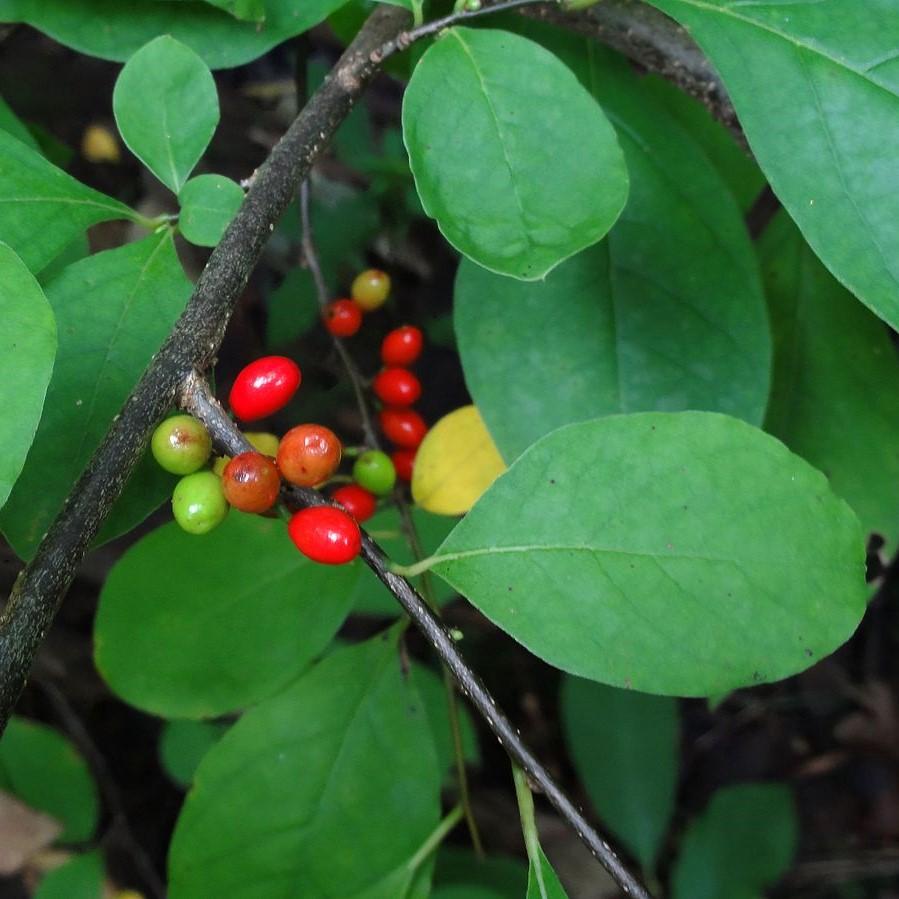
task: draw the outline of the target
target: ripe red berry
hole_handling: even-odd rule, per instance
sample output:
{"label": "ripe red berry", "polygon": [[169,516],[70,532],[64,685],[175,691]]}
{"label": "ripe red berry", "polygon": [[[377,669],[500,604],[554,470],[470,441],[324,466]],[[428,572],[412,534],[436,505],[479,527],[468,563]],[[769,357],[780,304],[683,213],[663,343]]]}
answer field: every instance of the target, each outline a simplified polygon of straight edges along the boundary
{"label": "ripe red berry", "polygon": [[230,391],[229,403],[236,416],[241,420],[250,421],[266,417],[283,408],[293,396],[301,382],[301,370],[293,360],[282,356],[267,356],[256,360],[245,367],[238,375]]}
{"label": "ripe red berry", "polygon": [[384,338],[381,349],[382,362],[387,366],[407,366],[415,362],[421,353],[423,345],[423,336],[421,330],[414,326],[406,325],[390,331]]}
{"label": "ripe red berry", "polygon": [[404,449],[416,449],[422,442],[428,429],[426,424],[422,418],[415,410],[388,406],[381,410],[379,414],[379,419],[382,431],[389,440],[397,446]]}
{"label": "ripe red berry", "polygon": [[403,449],[393,451],[391,456],[397,476],[402,480],[411,483],[416,450]]}
{"label": "ripe red berry", "polygon": [[230,505],[244,512],[253,513],[261,513],[269,510],[277,500],[281,482],[281,478],[277,467],[271,458],[258,452],[246,452],[233,457],[225,467],[222,476],[222,484],[225,497]]}
{"label": "ripe red berry", "polygon": [[379,372],[373,381],[372,388],[376,396],[385,404],[396,406],[410,406],[419,399],[422,389],[419,379],[408,369],[396,367],[388,367]]}
{"label": "ripe red berry", "polygon": [[360,524],[373,516],[377,507],[377,499],[371,492],[356,484],[348,484],[337,489],[332,495],[332,499],[339,504]]}
{"label": "ripe red berry", "polygon": [[346,299],[339,299],[327,305],[323,313],[323,321],[326,328],[332,335],[339,337],[349,337],[354,335],[359,329],[362,323],[362,310],[359,305],[352,300]]}
{"label": "ripe red berry", "polygon": [[289,534],[293,542],[302,553],[314,561],[334,565],[348,563],[358,556],[361,548],[361,533],[357,522],[346,512],[330,506],[317,506],[299,510],[291,519],[288,525]]}
{"label": "ripe red berry", "polygon": [[283,477],[290,482],[298,486],[313,487],[325,482],[335,472],[341,461],[342,447],[340,439],[329,428],[315,424],[303,424],[293,428],[286,433],[280,443],[277,455],[277,465]]}

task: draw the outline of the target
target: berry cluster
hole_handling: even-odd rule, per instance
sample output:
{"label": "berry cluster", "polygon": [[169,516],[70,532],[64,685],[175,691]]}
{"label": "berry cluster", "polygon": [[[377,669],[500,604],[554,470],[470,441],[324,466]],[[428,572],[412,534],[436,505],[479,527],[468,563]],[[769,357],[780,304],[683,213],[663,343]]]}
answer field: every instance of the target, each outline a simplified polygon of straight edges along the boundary
{"label": "berry cluster", "polygon": [[[372,390],[383,406],[379,413],[379,424],[386,438],[397,447],[389,456],[396,476],[405,481],[411,480],[415,454],[427,431],[427,426],[420,414],[410,407],[421,397],[421,382],[409,368],[420,356],[423,345],[423,335],[417,327],[405,325],[390,332],[383,341],[381,351],[383,367],[372,383]],[[390,294],[390,277],[385,273],[371,268],[358,275],[351,286],[351,299],[339,299],[327,305],[323,317],[324,325],[332,335],[343,338],[355,335],[362,325],[363,314],[381,308]],[[362,470],[377,463],[381,471],[386,468],[383,460],[371,454]],[[354,468],[354,475],[360,484],[364,483]]]}
{"label": "berry cluster", "polygon": [[[212,452],[211,438],[201,422],[183,413],[162,421],[152,436],[151,451],[163,469],[182,476],[173,493],[172,506],[175,519],[186,532],[205,535],[223,521],[231,507],[251,514],[268,514],[278,502],[282,481],[305,488],[321,488],[335,475],[343,457],[343,446],[337,434],[320,424],[300,424],[290,429],[281,439],[264,431],[244,433],[255,450],[217,459],[211,468],[206,467]],[[407,367],[416,361],[424,345],[420,329],[405,325],[390,332],[383,341],[381,355],[384,367],[371,384],[374,394],[384,404],[378,416],[385,436],[398,447],[390,456],[378,450],[365,450],[356,458],[352,470],[353,482],[340,487],[331,494],[336,506],[311,506],[292,515],[287,530],[296,547],[312,560],[327,564],[342,564],[353,560],[361,550],[360,524],[376,513],[378,498],[391,494],[398,477],[410,481],[415,453],[428,428],[419,414],[409,407],[421,397],[421,383]],[[276,413],[292,399],[303,378],[294,360],[281,356],[266,356],[251,363],[239,373],[228,396],[231,409],[240,422],[253,422]],[[329,305],[322,320],[334,336],[349,336],[358,330],[364,313],[380,308],[389,296],[390,280],[384,272],[368,269],[353,281],[352,299],[338,300]]]}

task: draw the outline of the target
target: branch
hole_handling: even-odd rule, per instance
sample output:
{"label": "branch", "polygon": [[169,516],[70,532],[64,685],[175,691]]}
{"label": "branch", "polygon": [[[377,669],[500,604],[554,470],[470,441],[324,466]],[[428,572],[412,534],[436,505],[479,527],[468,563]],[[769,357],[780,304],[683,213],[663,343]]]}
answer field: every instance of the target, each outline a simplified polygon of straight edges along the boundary
{"label": "branch", "polygon": [[639,0],[602,0],[594,5],[581,11],[569,12],[552,3],[522,10],[524,15],[560,26],[592,38],[615,49],[647,70],[661,75],[706,105],[712,114],[730,129],[745,148],[746,143],[731,102],[721,78],[686,29],[658,10]]}
{"label": "branch", "polygon": [[230,316],[268,237],[309,170],[378,68],[371,52],[399,33],[408,20],[408,13],[397,6],[382,5],[372,14],[325,82],[306,105],[255,176],[246,199],[207,263],[186,309],[121,410],[42,541],[33,560],[20,573],[0,620],[0,734],[27,679],[35,654],[51,624],[79,564],[141,456],[155,425],[170,410],[183,380],[191,370],[204,371],[213,364]]}
{"label": "branch", "polygon": [[[541,790],[594,856],[606,869],[625,894],[636,899],[652,899],[642,885],[624,866],[610,846],[587,821],[528,748],[515,728],[459,651],[449,631],[410,582],[390,569],[390,561],[379,545],[363,530],[361,558],[394,596],[425,637],[454,678],[462,694],[466,696],[512,759],[525,773],[532,784]],[[251,446],[211,393],[207,384],[201,377],[194,375],[187,379],[181,394],[181,403],[184,409],[204,423],[218,449],[231,455],[251,450]],[[333,504],[316,490],[285,486],[281,494],[292,507],[300,508]]]}

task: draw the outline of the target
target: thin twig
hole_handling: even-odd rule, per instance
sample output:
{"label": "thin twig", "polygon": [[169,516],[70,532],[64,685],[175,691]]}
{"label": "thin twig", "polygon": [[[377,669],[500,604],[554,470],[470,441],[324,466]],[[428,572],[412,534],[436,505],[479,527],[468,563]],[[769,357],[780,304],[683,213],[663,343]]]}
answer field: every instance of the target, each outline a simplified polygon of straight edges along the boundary
{"label": "thin twig", "polygon": [[452,26],[487,15],[513,10],[528,6],[560,6],[558,0],[549,4],[546,0],[500,0],[500,2],[482,5],[480,8],[455,12],[403,32],[386,42],[379,48],[373,51],[372,60],[382,62],[395,53],[405,50],[413,43],[423,38],[434,35]]}
{"label": "thin twig", "polygon": [[165,887],[148,855],[136,838],[131,828],[121,793],[104,757],[81,720],[62,692],[50,680],[42,679],[39,685],[50,701],[64,728],[86,760],[99,788],[112,819],[111,831],[118,832],[120,842],[131,857],[146,886],[156,899],[165,899]]}
{"label": "thin twig", "polygon": [[[589,823],[554,781],[549,773],[530,751],[512,724],[458,650],[450,632],[409,581],[392,571],[390,561],[379,545],[363,530],[361,558],[395,597],[453,675],[462,694],[467,697],[509,755],[525,772],[532,784],[539,788],[626,894],[637,899],[651,899],[649,892],[626,868],[610,846]],[[205,381],[196,375],[186,380],[181,396],[181,406],[204,423],[218,449],[232,456],[248,449],[249,443],[212,395]],[[333,504],[314,489],[284,486],[282,495],[294,509]]]}
{"label": "thin twig", "polygon": [[[330,298],[314,243],[309,208],[310,191],[308,178],[302,182],[299,189],[299,198],[301,233],[301,248],[304,261],[311,273],[315,284],[317,301],[321,311],[327,307]],[[360,414],[365,442],[374,447],[379,447],[377,433],[367,404],[365,400],[363,379],[350,354],[342,338],[331,334],[334,347],[346,371],[354,393],[357,407]]]}
{"label": "thin twig", "polygon": [[[446,667],[442,666],[455,765],[461,802],[473,847],[477,856],[482,857],[484,852],[472,805],[463,749],[455,685]],[[301,245],[304,261],[312,274],[320,308],[328,303],[329,294],[316,249],[309,208],[310,194],[308,178],[301,185],[299,195],[301,234]],[[333,336],[333,341],[351,383],[368,445],[376,449],[382,448],[372,423],[372,419],[361,376],[349,351],[341,338]],[[415,524],[401,491],[397,489],[393,494],[393,501],[398,510],[414,559],[419,560],[423,555]],[[436,605],[429,594],[427,576],[425,596],[432,608],[436,609]]]}

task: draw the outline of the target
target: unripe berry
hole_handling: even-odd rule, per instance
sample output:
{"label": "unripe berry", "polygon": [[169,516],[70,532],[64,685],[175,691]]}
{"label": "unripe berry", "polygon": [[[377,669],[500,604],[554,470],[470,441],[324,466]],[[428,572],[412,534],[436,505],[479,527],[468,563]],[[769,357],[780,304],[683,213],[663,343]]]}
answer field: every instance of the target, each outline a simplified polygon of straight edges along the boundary
{"label": "unripe berry", "polygon": [[211,471],[200,471],[183,477],[173,490],[172,507],[175,520],[188,533],[199,535],[207,533],[220,524],[226,516],[229,508],[223,492],[221,479]]}
{"label": "unripe berry", "polygon": [[399,449],[391,453],[391,459],[397,474],[397,477],[406,482],[411,482],[415,458],[417,450]]}
{"label": "unripe berry", "polygon": [[353,478],[361,486],[375,495],[381,496],[389,494],[395,485],[396,473],[391,459],[383,452],[376,450],[369,450],[360,455],[353,466]]}
{"label": "unripe berry", "polygon": [[347,484],[334,491],[331,498],[343,507],[358,523],[362,523],[373,516],[377,507],[377,498],[370,492],[357,484]]}
{"label": "unripe berry", "polygon": [[204,425],[190,415],[183,414],[173,416],[160,423],[153,433],[151,440],[151,451],[158,464],[164,469],[174,474],[183,475],[191,474],[201,468],[207,461],[211,452],[211,439]]}
{"label": "unripe berry", "polygon": [[421,330],[414,326],[406,325],[393,330],[386,335],[382,343],[381,352],[381,357],[385,366],[408,366],[415,362],[420,355],[423,347],[423,336]]}
{"label": "unripe berry", "polygon": [[225,497],[230,505],[244,512],[253,513],[267,512],[277,500],[281,483],[279,471],[274,461],[269,457],[257,452],[246,452],[235,456],[225,467],[222,477],[222,484]]}
{"label": "unripe berry", "polygon": [[288,525],[288,532],[293,542],[302,553],[314,561],[325,564],[344,564],[350,562],[358,556],[361,548],[361,534],[358,524],[347,512],[330,506],[317,506],[299,510],[291,519]]}
{"label": "unripe berry", "polygon": [[326,328],[332,335],[339,337],[350,337],[357,333],[362,323],[362,311],[359,305],[350,299],[339,299],[328,304],[323,313],[323,321]]}
{"label": "unripe berry", "polygon": [[288,403],[301,383],[301,372],[294,360],[281,356],[267,356],[256,360],[245,367],[237,376],[229,394],[229,403],[237,418],[246,421],[252,421],[266,417],[278,411]]}
{"label": "unripe berry", "polygon": [[264,455],[275,458],[279,449],[280,441],[276,435],[268,432],[245,432],[244,436],[247,440],[256,450]]}
{"label": "unripe berry", "polygon": [[381,307],[386,301],[389,295],[391,283],[389,277],[385,272],[375,269],[369,269],[362,272],[354,279],[351,289],[351,295],[354,301],[366,312],[371,312]]}
{"label": "unripe berry", "polygon": [[421,385],[417,377],[408,369],[397,367],[388,367],[379,372],[372,383],[372,389],[375,394],[383,403],[399,407],[412,405],[420,398],[422,390]]}
{"label": "unripe berry", "polygon": [[428,429],[426,424],[422,418],[415,410],[387,406],[379,412],[379,419],[382,431],[388,439],[398,447],[406,449],[416,449],[421,443]]}
{"label": "unripe berry", "polygon": [[[251,445],[258,451],[264,455],[274,458],[276,457],[280,442],[278,438],[273,434],[265,432],[245,432],[244,436]],[[222,476],[225,468],[231,460],[231,456],[223,456],[216,459],[213,465],[213,470],[217,475]]]}
{"label": "unripe berry", "polygon": [[294,485],[306,487],[314,487],[328,480],[340,465],[343,446],[335,433],[326,427],[315,424],[303,424],[293,428],[285,434],[280,443],[277,456],[277,464],[283,477]]}

